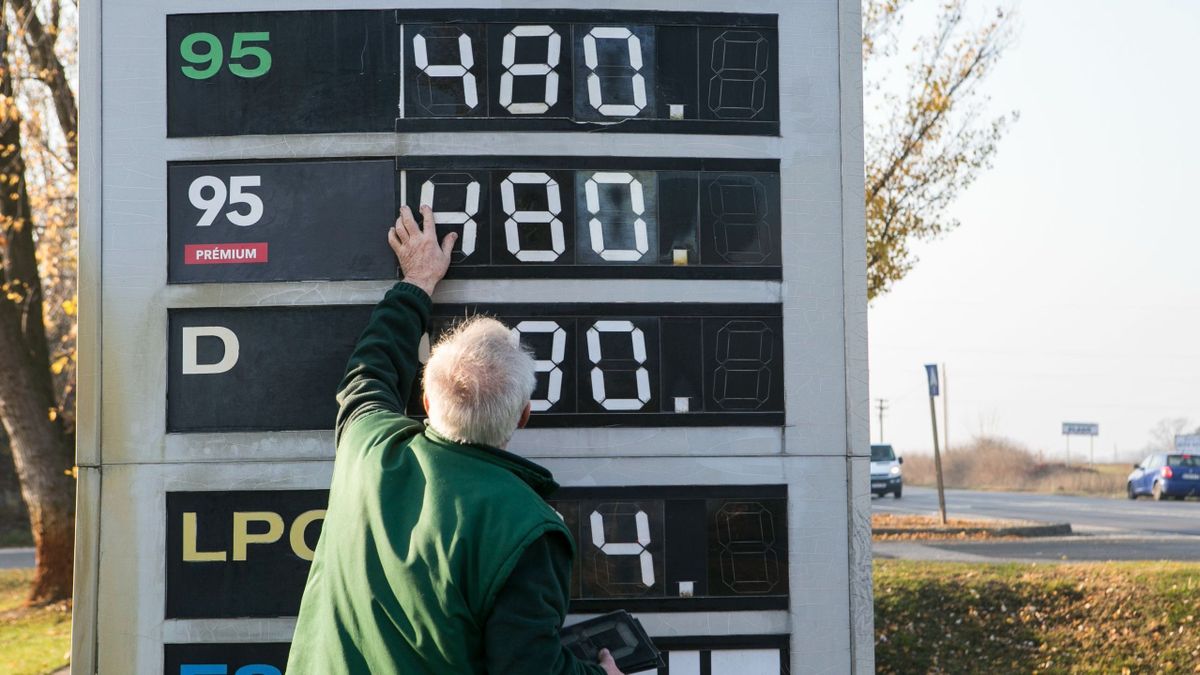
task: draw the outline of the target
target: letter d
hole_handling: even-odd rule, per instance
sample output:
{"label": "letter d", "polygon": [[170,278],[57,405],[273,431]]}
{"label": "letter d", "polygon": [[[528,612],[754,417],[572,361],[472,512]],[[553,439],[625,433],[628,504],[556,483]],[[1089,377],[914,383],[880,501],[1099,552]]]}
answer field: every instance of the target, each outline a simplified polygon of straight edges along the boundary
{"label": "letter d", "polygon": [[[183,359],[182,370],[183,374],[217,374],[227,372],[235,366],[238,360],[240,347],[237,336],[228,328],[217,326],[205,327],[182,327],[183,351]],[[204,364],[198,363],[197,344],[200,337],[215,337],[221,340],[223,344],[223,356],[219,362]]]}

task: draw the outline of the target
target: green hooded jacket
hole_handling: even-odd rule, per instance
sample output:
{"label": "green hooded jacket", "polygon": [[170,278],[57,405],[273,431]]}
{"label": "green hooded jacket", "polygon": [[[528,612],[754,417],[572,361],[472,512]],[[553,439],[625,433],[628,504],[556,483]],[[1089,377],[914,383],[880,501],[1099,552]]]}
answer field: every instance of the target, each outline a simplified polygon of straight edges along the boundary
{"label": "green hooded jacket", "polygon": [[598,665],[581,663],[560,646],[557,634],[565,616],[574,544],[561,519],[543,499],[558,487],[547,469],[501,449],[453,442],[404,415],[405,404],[418,367],[417,348],[431,312],[430,298],[417,287],[400,282],[379,303],[352,356],[338,393],[337,451],[327,513],[306,586],[293,639],[287,671],[297,675],[375,674],[434,675],[457,673],[603,675]]}

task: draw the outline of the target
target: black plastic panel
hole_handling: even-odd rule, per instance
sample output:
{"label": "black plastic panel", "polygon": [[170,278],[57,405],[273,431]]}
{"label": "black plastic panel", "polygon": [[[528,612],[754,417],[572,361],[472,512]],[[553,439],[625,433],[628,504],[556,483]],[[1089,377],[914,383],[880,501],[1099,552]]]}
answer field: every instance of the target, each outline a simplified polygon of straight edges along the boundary
{"label": "black plastic panel", "polygon": [[[783,342],[781,306],[770,304],[706,304],[660,303],[611,304],[565,303],[557,304],[436,304],[430,330],[433,340],[458,317],[479,313],[490,315],[521,331],[522,339],[547,366],[539,372],[530,427],[783,425],[784,421]],[[357,338],[366,324],[372,305],[169,310],[167,430],[171,432],[332,429],[336,409],[333,395]],[[421,416],[419,386],[412,387],[409,414]]]}

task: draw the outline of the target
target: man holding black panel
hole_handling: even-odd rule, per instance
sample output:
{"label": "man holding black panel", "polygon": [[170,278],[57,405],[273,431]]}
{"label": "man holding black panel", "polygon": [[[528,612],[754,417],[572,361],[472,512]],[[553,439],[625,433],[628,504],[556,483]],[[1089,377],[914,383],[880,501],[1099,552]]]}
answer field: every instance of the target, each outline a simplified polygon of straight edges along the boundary
{"label": "man holding black panel", "polygon": [[547,469],[504,450],[514,430],[528,422],[535,364],[504,325],[486,317],[466,320],[432,349],[423,379],[428,426],[403,415],[409,390],[419,365],[418,344],[428,325],[433,289],[446,273],[457,235],[449,234],[439,246],[430,207],[422,206],[423,231],[406,206],[387,237],[406,279],[389,291],[374,312],[353,353],[338,391],[337,452],[327,515],[303,597],[288,664],[288,673],[331,675],[338,673],[454,673],[612,675],[620,673],[606,649],[598,665],[582,663],[562,646],[558,635],[567,609],[574,543],[562,520],[543,499],[558,487]]}

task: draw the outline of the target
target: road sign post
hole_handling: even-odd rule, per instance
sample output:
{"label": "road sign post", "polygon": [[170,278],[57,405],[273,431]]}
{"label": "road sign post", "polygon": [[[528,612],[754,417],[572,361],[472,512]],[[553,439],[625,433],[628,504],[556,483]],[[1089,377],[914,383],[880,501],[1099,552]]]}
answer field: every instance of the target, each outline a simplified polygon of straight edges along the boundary
{"label": "road sign post", "polygon": [[934,454],[940,518],[942,524],[947,524],[947,516],[945,503],[943,474],[936,414],[935,398],[939,395],[939,387],[938,368],[936,364],[925,364],[929,395],[934,448]]}

